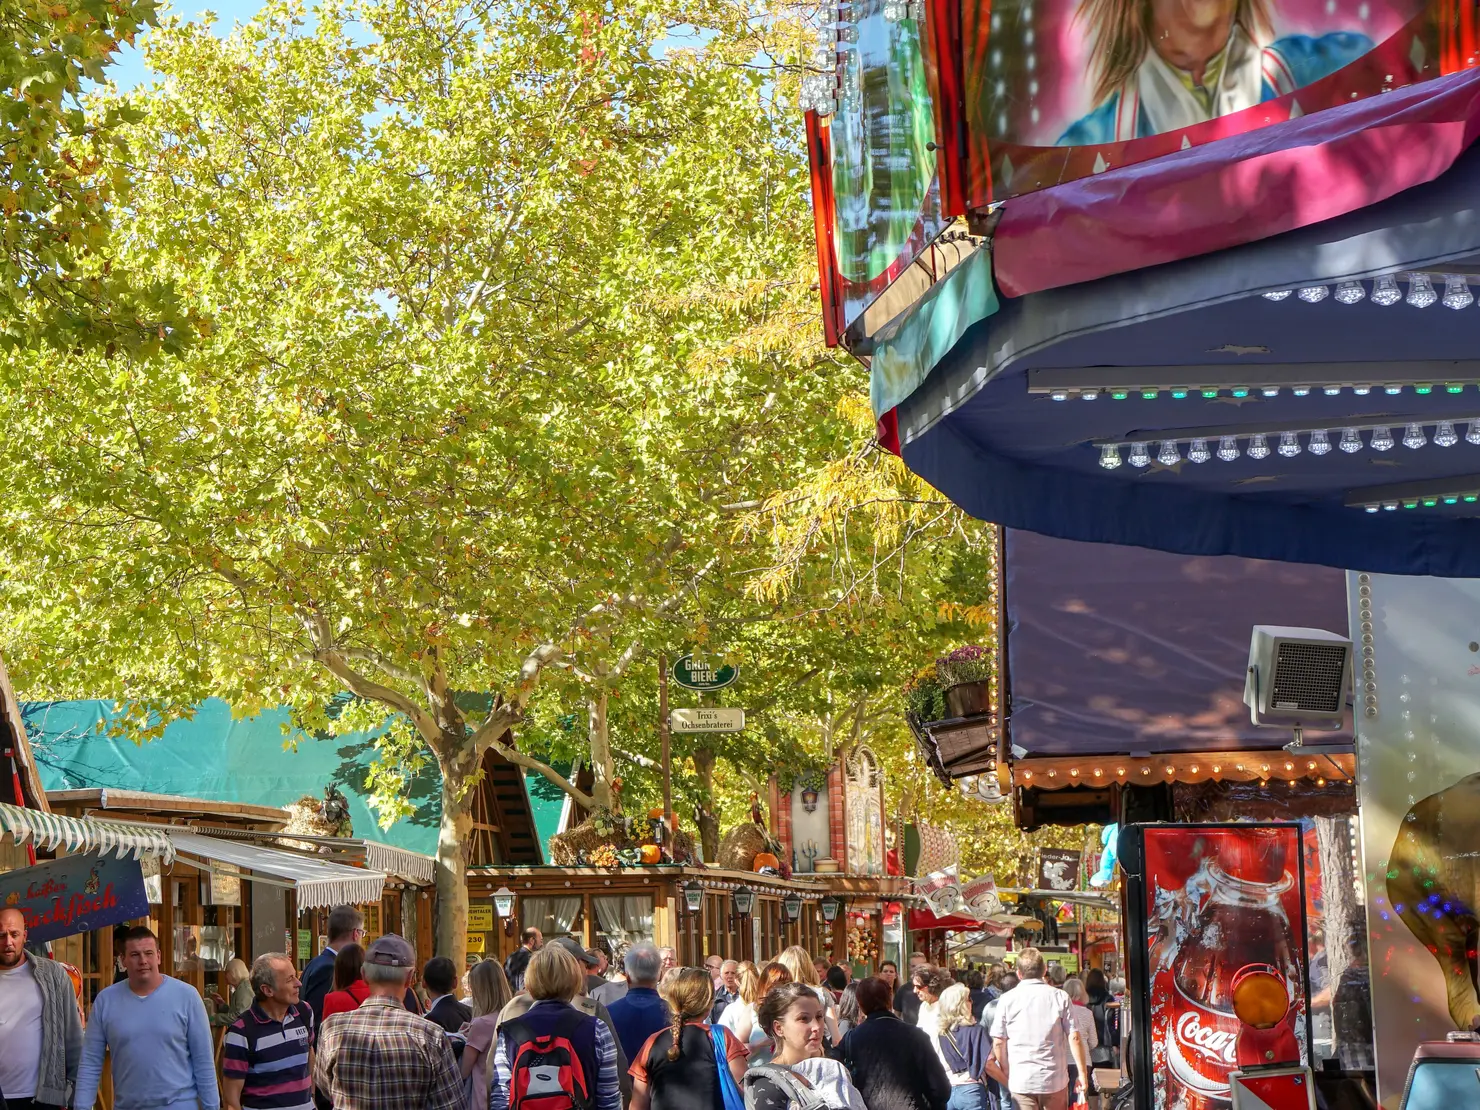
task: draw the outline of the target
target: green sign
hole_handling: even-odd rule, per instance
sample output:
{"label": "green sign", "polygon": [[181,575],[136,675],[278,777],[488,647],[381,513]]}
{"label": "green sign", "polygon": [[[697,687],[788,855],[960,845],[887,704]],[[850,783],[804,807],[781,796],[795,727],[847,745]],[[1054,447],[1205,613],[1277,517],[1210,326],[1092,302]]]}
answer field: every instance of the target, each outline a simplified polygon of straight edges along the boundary
{"label": "green sign", "polygon": [[312,934],[311,930],[299,929],[297,933],[297,957],[299,961],[308,961],[312,956],[311,948]]}
{"label": "green sign", "polygon": [[677,659],[672,668],[672,677],[677,684],[686,688],[699,691],[709,691],[721,689],[734,683],[738,677],[738,668],[731,664],[695,658],[691,653]]}

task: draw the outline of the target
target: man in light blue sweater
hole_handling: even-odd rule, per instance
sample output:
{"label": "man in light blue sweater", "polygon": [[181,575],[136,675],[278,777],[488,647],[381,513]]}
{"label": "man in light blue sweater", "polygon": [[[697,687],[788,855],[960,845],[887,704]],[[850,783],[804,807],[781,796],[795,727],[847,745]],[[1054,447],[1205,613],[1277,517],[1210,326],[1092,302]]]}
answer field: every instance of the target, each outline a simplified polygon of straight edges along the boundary
{"label": "man in light blue sweater", "polygon": [[158,939],[147,927],[130,928],[124,942],[124,962],[129,978],[99,992],[87,1023],[73,1106],[89,1110],[94,1106],[106,1049],[111,1055],[115,1110],[219,1110],[220,1103],[216,1080],[209,1020],[201,998],[190,985],[161,974]]}

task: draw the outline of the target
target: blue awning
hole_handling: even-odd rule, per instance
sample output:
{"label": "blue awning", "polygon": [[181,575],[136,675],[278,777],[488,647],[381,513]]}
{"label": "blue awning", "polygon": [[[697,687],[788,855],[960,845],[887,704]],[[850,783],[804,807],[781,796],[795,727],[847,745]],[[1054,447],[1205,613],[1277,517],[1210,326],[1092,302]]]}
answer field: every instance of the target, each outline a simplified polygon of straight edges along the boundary
{"label": "blue awning", "polygon": [[[1242,699],[1251,630],[1258,623],[1344,631],[1347,622],[1344,572],[1332,568],[1225,557],[1186,557],[1141,548],[1079,543],[1008,529],[1004,553],[1009,742],[1025,756],[1162,753],[1278,749],[1291,738],[1286,730],[1254,727]],[[1306,733],[1310,746],[1351,744],[1350,727],[1338,732]]]}
{"label": "blue awning", "polygon": [[[908,465],[972,515],[1064,539],[1133,545],[1192,555],[1229,555],[1393,573],[1480,577],[1480,308],[1375,303],[1376,283],[1422,300],[1408,273],[1431,274],[1441,296],[1446,272],[1472,277],[1480,291],[1480,149],[1471,149],[1438,179],[1346,216],[1230,250],[1003,301],[997,313],[976,324],[897,411],[901,450]],[[1323,287],[1323,298],[1270,300],[1263,293]],[[1190,461],[1194,439],[1206,440],[1206,461]],[[1231,447],[1229,462],[1217,457],[1223,436]],[[1107,446],[1121,465],[1106,470]]]}

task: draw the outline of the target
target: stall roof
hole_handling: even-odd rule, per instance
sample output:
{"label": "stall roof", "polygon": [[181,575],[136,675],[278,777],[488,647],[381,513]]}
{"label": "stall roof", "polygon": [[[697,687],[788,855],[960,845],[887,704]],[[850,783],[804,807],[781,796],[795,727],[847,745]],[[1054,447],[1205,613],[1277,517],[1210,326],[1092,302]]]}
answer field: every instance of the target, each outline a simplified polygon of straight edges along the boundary
{"label": "stall roof", "polygon": [[[1383,572],[1458,577],[1480,576],[1480,309],[1444,306],[1445,274],[1480,276],[1480,150],[1469,145],[1480,126],[1480,78],[1468,74],[1415,93],[1404,92],[1265,129],[1252,144],[1284,144],[1265,175],[1258,157],[1230,139],[1008,202],[993,257],[1002,291],[1014,292],[1007,271],[1026,233],[1077,244],[1130,219],[1155,222],[1159,244],[1186,251],[1133,257],[1140,268],[1090,278],[1059,258],[1057,288],[1030,281],[1026,293],[959,307],[965,328],[919,386],[907,372],[894,389],[877,388],[908,466],[968,512],[980,518],[1067,539],[1140,546],[1190,555],[1233,555]],[[1314,222],[1336,177],[1383,187],[1340,194],[1356,206]],[[1409,123],[1450,137],[1437,159],[1411,158],[1429,149],[1395,137]],[[1413,271],[1438,281],[1433,298],[1408,282]],[[1221,159],[1212,178],[1187,177],[1188,168]],[[1211,251],[1208,228],[1240,232]],[[1345,147],[1324,132],[1350,124]],[[1241,242],[1242,225],[1257,226],[1263,238]],[[888,348],[874,366],[900,365]],[[1388,179],[1400,163],[1414,173]]]}
{"label": "stall roof", "polygon": [[[1009,529],[1004,537],[1010,743],[1030,756],[1277,749],[1290,739],[1287,730],[1254,727],[1242,699],[1252,626],[1260,624],[1312,627],[1340,633],[1347,629],[1345,574],[1331,568],[1226,557],[1189,557],[1141,548],[1075,542]],[[1337,733],[1306,733],[1310,744],[1350,744],[1350,729]]]}
{"label": "stall roof", "polygon": [[387,877],[382,873],[261,846],[216,838],[174,827],[163,827],[163,831],[173,844],[177,853],[196,865],[212,871],[214,864],[227,863],[250,872],[248,877],[293,888],[299,910],[343,904],[379,903]]}
{"label": "stall roof", "polygon": [[9,833],[19,845],[33,840],[37,846],[50,849],[61,848],[71,852],[115,853],[121,858],[128,855],[155,854],[167,860],[174,857],[174,844],[161,827],[81,818],[70,818],[39,810],[0,803],[0,833]]}
{"label": "stall roof", "polygon": [[390,845],[355,837],[331,837],[237,829],[210,828],[197,825],[196,832],[216,838],[251,842],[271,847],[278,845],[291,850],[313,852],[331,861],[343,862],[381,872],[418,885],[429,885],[435,881],[436,859]]}
{"label": "stall roof", "polygon": [[[215,802],[274,807],[286,806],[307,795],[321,798],[325,785],[336,784],[348,799],[354,835],[428,857],[436,854],[440,813],[440,781],[434,761],[410,779],[406,789],[412,812],[383,829],[364,785],[375,751],[376,732],[358,732],[322,739],[292,727],[287,709],[270,709],[253,718],[235,719],[227,702],[213,698],[200,703],[193,719],[172,722],[161,737],[143,744],[107,734],[107,726],[114,714],[113,702],[99,699],[22,703],[21,712],[46,791],[67,791],[98,788],[207,799]],[[536,853],[559,828],[563,795],[540,774],[519,774],[508,793],[508,820],[528,823],[541,843],[530,847]],[[538,860],[516,857],[511,862],[526,863]]]}

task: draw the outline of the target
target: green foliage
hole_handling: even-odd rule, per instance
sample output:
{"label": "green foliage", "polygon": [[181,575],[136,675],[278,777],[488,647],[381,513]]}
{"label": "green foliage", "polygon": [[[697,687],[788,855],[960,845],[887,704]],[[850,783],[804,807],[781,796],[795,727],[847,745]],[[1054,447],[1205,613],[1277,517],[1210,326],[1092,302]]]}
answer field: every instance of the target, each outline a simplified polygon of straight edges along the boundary
{"label": "green foliage", "polygon": [[905,711],[918,722],[942,721],[947,715],[944,694],[945,688],[938,676],[936,665],[932,663],[914,676],[904,687]]}
{"label": "green foliage", "polygon": [[67,350],[80,345],[143,354],[180,347],[190,322],[183,316],[168,284],[119,266],[108,242],[110,213],[128,200],[126,127],[139,116],[126,102],[88,103],[83,96],[85,83],[102,81],[117,51],[155,20],[156,0],[0,0],[0,83],[10,94],[0,115],[0,208],[4,221],[3,247],[0,251],[0,348],[15,351],[43,345]]}

